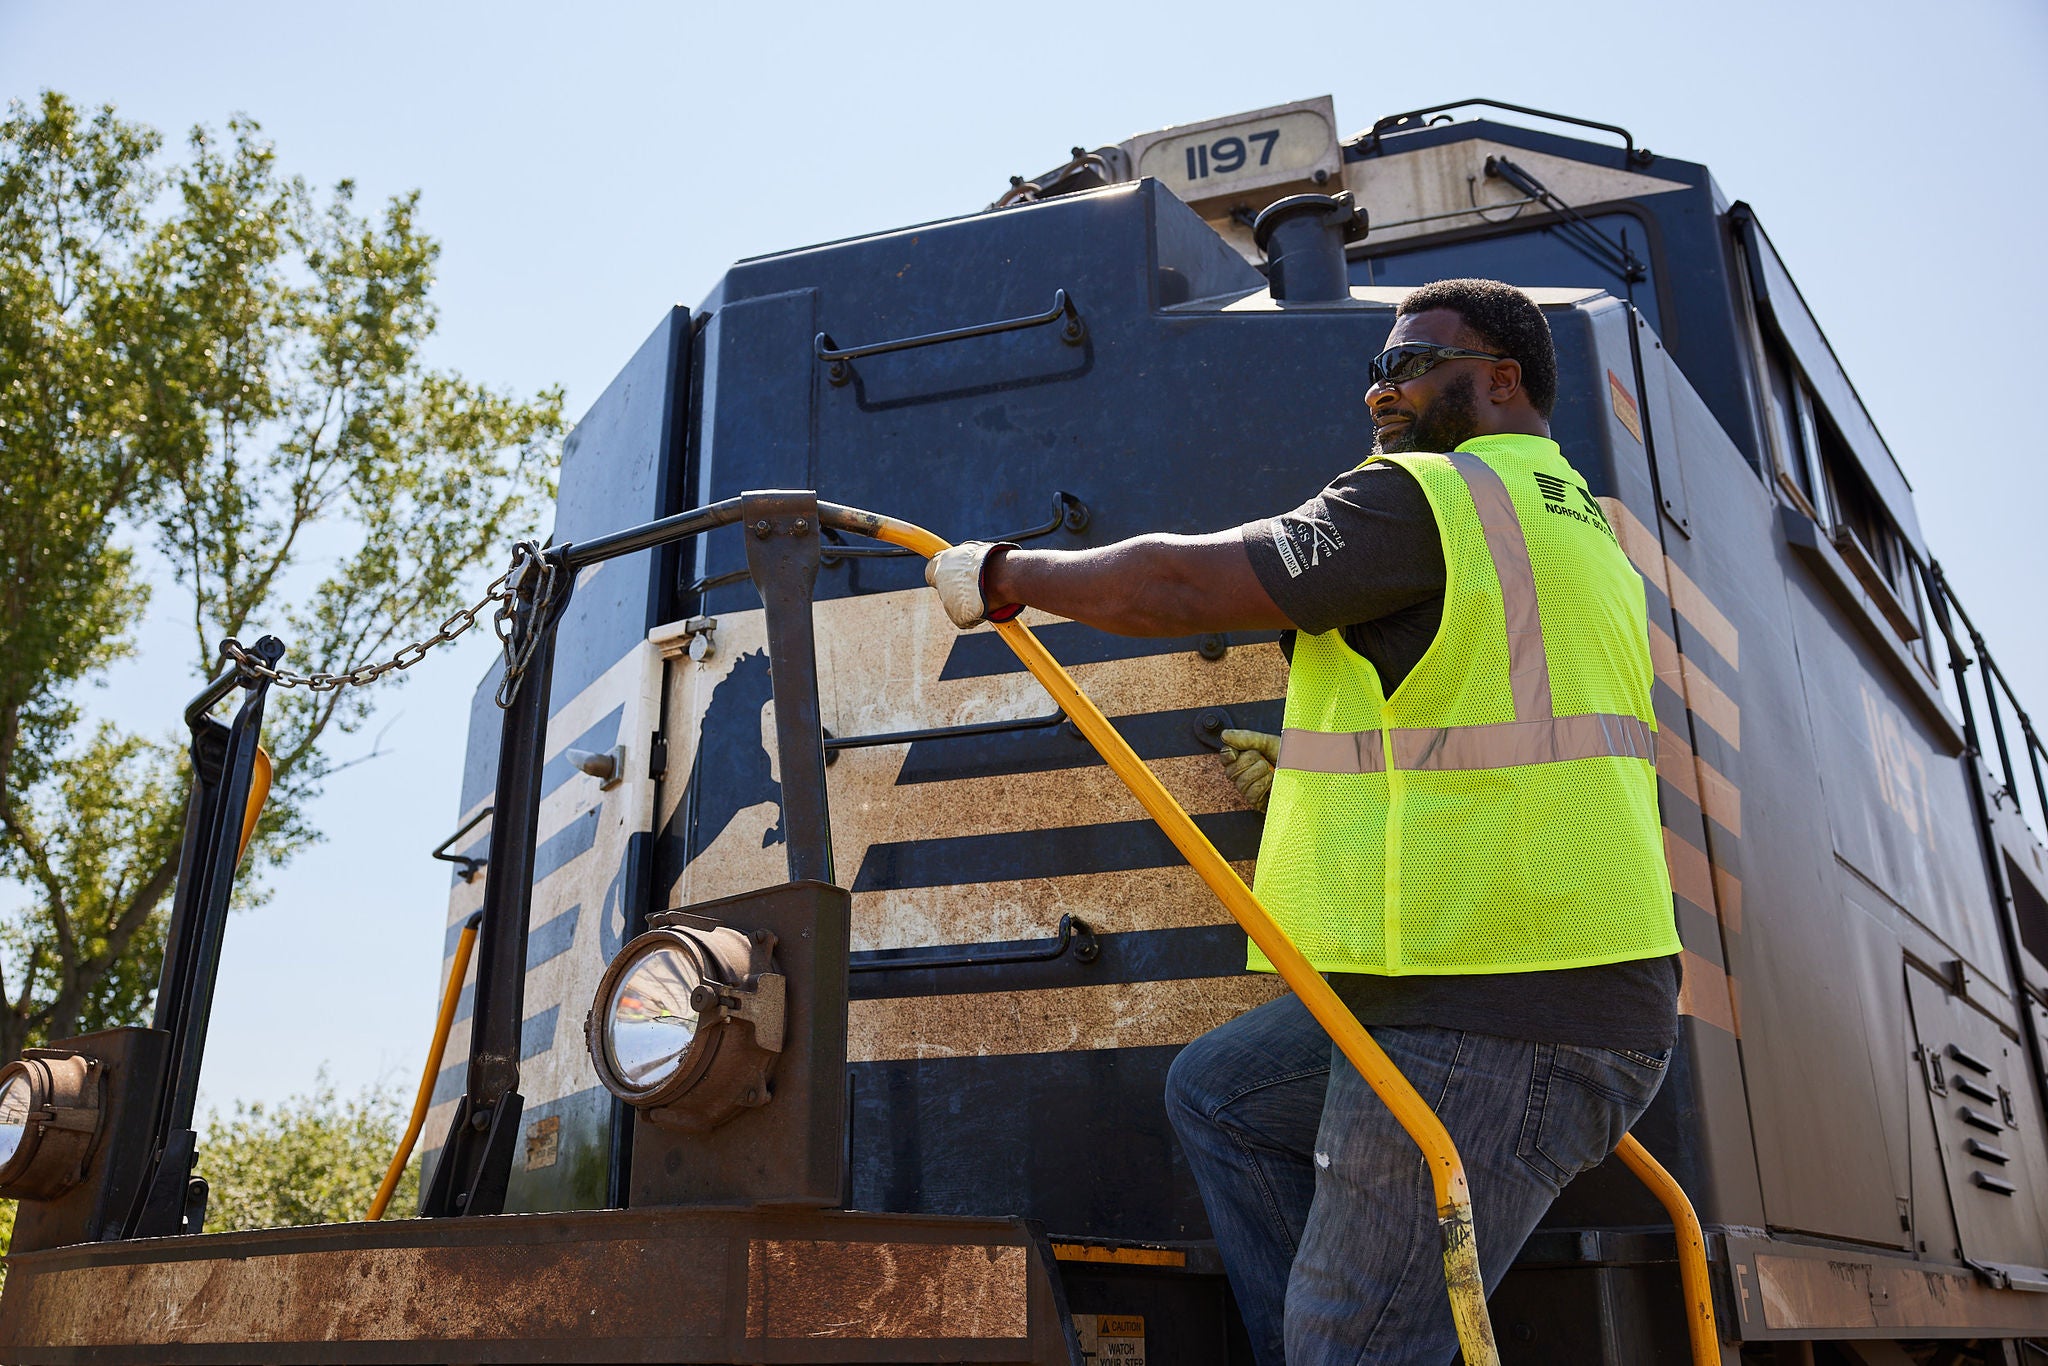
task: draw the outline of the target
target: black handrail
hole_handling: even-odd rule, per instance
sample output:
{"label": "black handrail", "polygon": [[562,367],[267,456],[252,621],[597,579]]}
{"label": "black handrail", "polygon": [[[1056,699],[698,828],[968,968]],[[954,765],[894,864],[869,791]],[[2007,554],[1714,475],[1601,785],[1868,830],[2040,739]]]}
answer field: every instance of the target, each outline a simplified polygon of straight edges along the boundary
{"label": "black handrail", "polygon": [[1066,290],[1058,288],[1049,309],[1041,313],[859,346],[840,348],[827,332],[819,332],[814,339],[814,352],[817,359],[828,363],[828,379],[834,387],[846,386],[853,378],[851,362],[867,357],[1048,325],[1066,318],[1060,339],[1069,345],[1080,345],[1086,336],[1086,327]]}
{"label": "black handrail", "polygon": [[574,571],[602,561],[633,553],[731,524],[740,519],[742,498],[734,497],[604,536],[551,549],[548,553],[569,570]]}
{"label": "black handrail", "polygon": [[1054,728],[1069,720],[1064,710],[1056,710],[1049,715],[1005,721],[995,721],[843,737],[835,737],[827,733],[824,743],[828,765],[839,750],[914,743]]}
{"label": "black handrail", "polygon": [[[1936,620],[1947,645],[1964,726],[1965,738],[1973,752],[1983,755],[1983,748],[1967,683],[1967,671],[1974,661],[1983,665],[1983,694],[2004,779],[2002,794],[2019,809],[2018,778],[1998,698],[2001,690],[2012,708],[2020,728],[2037,797],[2037,816],[2044,829],[2040,833],[2048,834],[2048,778],[2044,778],[2043,761],[2048,751],[2012,684],[1990,652],[1982,634],[1963,607],[1938,560],[1927,566],[1926,578]],[[1970,640],[1970,650],[1965,652],[1948,616],[1951,609]]]}
{"label": "black handrail", "polygon": [[1072,914],[1062,914],[1054,937],[1020,948],[984,948],[972,945],[962,951],[948,952],[930,949],[877,950],[848,956],[848,972],[911,971],[1052,961],[1070,952],[1079,963],[1093,963],[1100,956],[1100,943],[1090,925]]}
{"label": "black handrail", "polygon": [[1646,148],[1638,148],[1628,130],[1620,126],[1486,98],[1474,98],[1455,101],[1383,117],[1375,122],[1367,132],[1352,139],[1347,146],[1369,153],[1377,151],[1384,134],[1411,120],[1459,108],[1483,106],[1617,134],[1623,138],[1627,160],[1633,164],[1648,164],[1655,156]]}
{"label": "black handrail", "polygon": [[476,874],[488,865],[488,855],[481,858],[447,852],[456,841],[494,813],[494,806],[487,805],[432,850],[429,857],[460,865],[460,876],[464,882],[473,882]]}
{"label": "black handrail", "polygon": [[[1063,490],[1056,490],[1052,493],[1054,517],[1045,524],[989,538],[998,542],[1018,542],[1045,537],[1063,528],[1076,534],[1086,529],[1092,516],[1088,507],[1078,496]],[[892,545],[850,546],[828,543],[822,550],[823,563],[829,566],[844,559],[906,557],[915,553],[905,548]]]}

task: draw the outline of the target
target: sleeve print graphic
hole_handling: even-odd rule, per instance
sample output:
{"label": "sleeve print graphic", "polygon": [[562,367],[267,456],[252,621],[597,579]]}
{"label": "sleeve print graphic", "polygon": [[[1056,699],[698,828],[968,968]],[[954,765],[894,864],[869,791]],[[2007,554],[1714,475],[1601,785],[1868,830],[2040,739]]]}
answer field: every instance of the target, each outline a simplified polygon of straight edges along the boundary
{"label": "sleeve print graphic", "polygon": [[1345,543],[1331,521],[1321,499],[1317,498],[1293,512],[1274,518],[1270,524],[1272,540],[1290,578],[1299,578],[1305,569],[1317,567],[1327,558],[1343,548]]}

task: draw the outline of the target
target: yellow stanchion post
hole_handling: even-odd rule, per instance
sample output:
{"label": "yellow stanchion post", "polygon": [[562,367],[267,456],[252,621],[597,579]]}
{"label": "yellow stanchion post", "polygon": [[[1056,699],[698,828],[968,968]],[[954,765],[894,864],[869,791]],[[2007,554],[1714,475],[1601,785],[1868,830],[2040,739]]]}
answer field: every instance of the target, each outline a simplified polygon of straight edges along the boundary
{"label": "yellow stanchion post", "polygon": [[1677,1241],[1682,1287],[1686,1302],[1687,1323],[1694,1366],[1719,1366],[1721,1359],[1703,1232],[1696,1214],[1682,1188],[1632,1135],[1625,1135],[1615,1154],[1655,1195],[1673,1220]]}
{"label": "yellow stanchion post", "polygon": [[366,1220],[375,1221],[383,1217],[423,1127],[430,1104],[435,1081],[438,1077],[462,988],[477,937],[480,916],[479,912],[468,919],[458,938],[452,968],[445,987],[433,1038],[408,1125],[366,1216]]}

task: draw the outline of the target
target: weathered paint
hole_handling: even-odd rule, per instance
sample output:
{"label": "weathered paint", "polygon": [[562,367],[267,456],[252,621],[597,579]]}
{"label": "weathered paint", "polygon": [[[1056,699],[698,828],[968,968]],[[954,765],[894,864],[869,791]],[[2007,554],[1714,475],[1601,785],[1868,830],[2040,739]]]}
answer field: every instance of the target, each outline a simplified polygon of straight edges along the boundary
{"label": "weathered paint", "polygon": [[771,1339],[1023,1339],[1028,1335],[1027,1248],[967,1244],[754,1239],[748,1249],[748,1336]]}
{"label": "weathered paint", "polygon": [[993,1055],[1181,1045],[1255,1006],[1284,995],[1285,986],[1269,973],[1243,976],[1107,984],[1073,988],[854,1001],[849,1014],[849,1057],[851,1061]]}
{"label": "weathered paint", "polygon": [[13,1259],[0,1322],[0,1349],[9,1361],[415,1360],[429,1343],[433,1359],[516,1361],[1066,1361],[1065,1333],[1052,1304],[1049,1251],[1016,1221],[666,1210],[332,1226],[65,1249]]}

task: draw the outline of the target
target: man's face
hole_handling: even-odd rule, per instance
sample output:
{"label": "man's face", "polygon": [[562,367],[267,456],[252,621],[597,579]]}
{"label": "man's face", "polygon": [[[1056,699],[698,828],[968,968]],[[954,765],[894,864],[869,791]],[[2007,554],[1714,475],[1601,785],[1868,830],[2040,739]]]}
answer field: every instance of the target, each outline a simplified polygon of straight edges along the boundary
{"label": "man's face", "polygon": [[[1375,452],[1448,451],[1483,432],[1479,410],[1480,383],[1489,377],[1493,362],[1467,358],[1442,360],[1417,378],[1398,384],[1380,383],[1368,390],[1366,400],[1375,427]],[[1486,350],[1467,330],[1460,315],[1446,308],[1399,317],[1385,345],[1390,347],[1409,342]]]}

